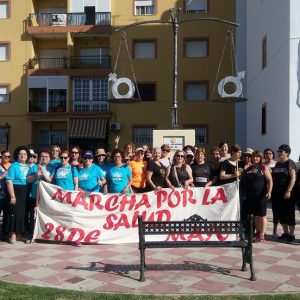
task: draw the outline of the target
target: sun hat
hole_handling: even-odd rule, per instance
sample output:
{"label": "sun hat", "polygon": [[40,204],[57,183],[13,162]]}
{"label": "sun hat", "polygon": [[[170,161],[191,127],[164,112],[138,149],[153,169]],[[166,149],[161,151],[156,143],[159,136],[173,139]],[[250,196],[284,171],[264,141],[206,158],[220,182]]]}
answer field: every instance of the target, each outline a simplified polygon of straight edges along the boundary
{"label": "sun hat", "polygon": [[244,152],[242,153],[244,154],[253,155],[251,154],[255,151],[251,148],[246,148]]}

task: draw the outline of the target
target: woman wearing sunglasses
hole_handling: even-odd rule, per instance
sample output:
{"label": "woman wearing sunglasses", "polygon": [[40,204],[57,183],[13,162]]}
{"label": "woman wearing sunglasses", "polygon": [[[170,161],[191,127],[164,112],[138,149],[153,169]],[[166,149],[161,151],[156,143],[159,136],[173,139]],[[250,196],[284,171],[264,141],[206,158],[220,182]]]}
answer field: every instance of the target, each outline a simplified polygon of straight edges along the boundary
{"label": "woman wearing sunglasses", "polygon": [[185,163],[185,153],[181,150],[176,150],[176,151],[173,158],[173,162],[170,168],[168,168],[167,173],[166,181],[168,186],[172,189],[176,187],[182,187],[187,189],[193,182],[192,170],[190,166]]}
{"label": "woman wearing sunglasses", "polygon": [[78,180],[79,188],[82,190],[90,192],[99,192],[99,190],[106,182],[105,177],[100,167],[93,163],[93,152],[91,151],[85,151],[82,156],[83,162],[83,168],[79,169],[79,173]]}
{"label": "woman wearing sunglasses", "polygon": [[70,156],[68,151],[65,150],[61,152],[60,159],[61,162],[53,176],[54,182],[55,183],[62,188],[66,190],[78,190],[78,172],[76,167],[72,166],[69,164]]}

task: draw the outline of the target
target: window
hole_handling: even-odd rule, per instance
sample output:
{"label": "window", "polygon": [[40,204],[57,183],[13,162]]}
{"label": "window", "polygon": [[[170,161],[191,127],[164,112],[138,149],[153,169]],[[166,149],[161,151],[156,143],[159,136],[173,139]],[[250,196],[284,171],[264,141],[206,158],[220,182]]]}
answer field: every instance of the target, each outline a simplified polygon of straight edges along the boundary
{"label": "window", "polygon": [[88,77],[84,78],[74,78],[74,103],[73,107],[74,111],[82,111],[80,112],[89,111],[108,111],[108,82],[107,78],[99,78],[93,77],[89,78]]}
{"label": "window", "polygon": [[133,130],[133,143],[134,141],[135,145],[140,146],[144,144],[152,145],[153,143],[153,130],[156,128],[152,127],[134,127]]}
{"label": "window", "polygon": [[264,135],[267,133],[267,129],[266,125],[267,126],[266,122],[267,120],[266,121],[267,115],[267,105],[265,104],[263,104],[261,112],[261,134]]}
{"label": "window", "polygon": [[188,101],[192,101],[207,100],[208,98],[208,82],[186,82],[184,85],[184,100]]}
{"label": "window", "polygon": [[186,13],[206,13],[208,10],[208,0],[185,0],[185,9]]}
{"label": "window", "polygon": [[194,38],[194,39],[187,38],[186,40],[185,38],[184,49],[184,56],[187,57],[204,57],[208,56],[208,39],[198,39]]}
{"label": "window", "polygon": [[156,84],[154,83],[138,83],[136,89],[135,93],[134,98],[141,98],[142,101],[155,101],[156,99]]}
{"label": "window", "polygon": [[9,18],[9,1],[1,1],[0,4],[0,19],[5,19]]}
{"label": "window", "polygon": [[8,136],[7,135],[6,130],[0,127],[0,144],[3,145],[7,145],[7,141],[6,140]]}
{"label": "window", "polygon": [[40,149],[43,148],[49,148],[53,145],[56,144],[60,146],[61,148],[66,149],[67,147],[67,131],[65,130],[39,130],[38,133],[38,144]]}
{"label": "window", "polygon": [[195,144],[198,145],[208,144],[208,126],[206,125],[185,125],[184,128],[189,129],[194,129],[195,131]]}
{"label": "window", "polygon": [[80,51],[80,62],[81,64],[90,65],[101,65],[108,66],[109,64],[109,49],[107,48],[81,48]]}
{"label": "window", "polygon": [[9,102],[9,98],[10,90],[8,85],[0,85],[0,103]]}
{"label": "window", "polygon": [[4,43],[0,42],[0,61],[8,61],[9,59],[9,43]]}
{"label": "window", "polygon": [[147,59],[151,59],[156,58],[156,41],[152,40],[148,40],[138,41],[134,40],[136,41],[133,41],[133,58],[140,59],[138,58]]}
{"label": "window", "polygon": [[135,15],[151,15],[155,14],[155,0],[135,0]]}
{"label": "window", "polygon": [[267,65],[267,36],[265,36],[262,41],[262,69],[264,69]]}

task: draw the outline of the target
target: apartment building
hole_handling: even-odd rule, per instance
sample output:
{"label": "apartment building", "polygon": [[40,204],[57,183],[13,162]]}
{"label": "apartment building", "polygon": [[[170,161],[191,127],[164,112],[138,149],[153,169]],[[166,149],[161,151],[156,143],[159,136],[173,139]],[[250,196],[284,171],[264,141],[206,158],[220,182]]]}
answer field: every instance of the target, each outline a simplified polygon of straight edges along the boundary
{"label": "apartment building", "polygon": [[[235,22],[235,0],[227,0],[225,6],[223,1],[213,0],[8,0],[0,0],[0,150],[7,148],[12,151],[19,144],[29,145],[36,150],[55,144],[65,148],[75,145],[93,150],[98,147],[110,148],[117,134],[121,135],[121,144],[131,141],[139,145],[146,143],[152,145],[152,132],[156,129],[171,129],[171,116],[173,77],[173,32],[169,9],[174,7],[181,8],[180,20],[215,17]],[[208,149],[223,140],[233,142],[235,138],[235,104],[222,104],[212,101],[214,97],[212,92],[217,80],[216,76],[227,32],[231,27],[224,23],[200,20],[191,22],[180,23],[178,34],[178,79],[177,83],[178,111],[178,129],[193,128],[196,133],[196,143]],[[120,78],[128,78],[134,82],[136,91],[133,101],[121,99],[116,102],[111,93],[111,83],[108,79],[109,73],[115,73]],[[220,71],[220,78],[232,74],[232,64],[230,55],[226,53]],[[134,23],[154,20],[158,22],[129,27],[119,32],[115,30]],[[126,87],[120,86],[120,94],[124,88],[126,94]]]}

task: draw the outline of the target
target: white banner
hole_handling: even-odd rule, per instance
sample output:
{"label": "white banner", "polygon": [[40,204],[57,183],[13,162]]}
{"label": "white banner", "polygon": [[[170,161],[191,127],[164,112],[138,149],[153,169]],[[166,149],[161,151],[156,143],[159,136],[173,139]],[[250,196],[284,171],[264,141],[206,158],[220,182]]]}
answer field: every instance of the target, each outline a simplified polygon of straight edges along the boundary
{"label": "white banner", "polygon": [[[137,216],[142,215],[144,220],[151,221],[165,221],[176,220],[180,221],[196,214],[209,221],[239,220],[239,201],[237,184],[233,183],[217,187],[184,189],[180,188],[174,190],[166,189],[156,192],[151,192],[139,194],[131,194],[121,195],[117,194],[87,193],[80,191],[69,191],[63,190],[57,186],[41,181],[39,185],[39,206],[34,235],[34,239],[38,239],[62,242],[76,242],[102,244],[109,243],[113,244],[138,242],[138,231]],[[170,235],[170,236],[154,237],[154,239],[199,239],[203,240],[214,239],[227,239],[227,237],[215,236],[183,236]]]}

